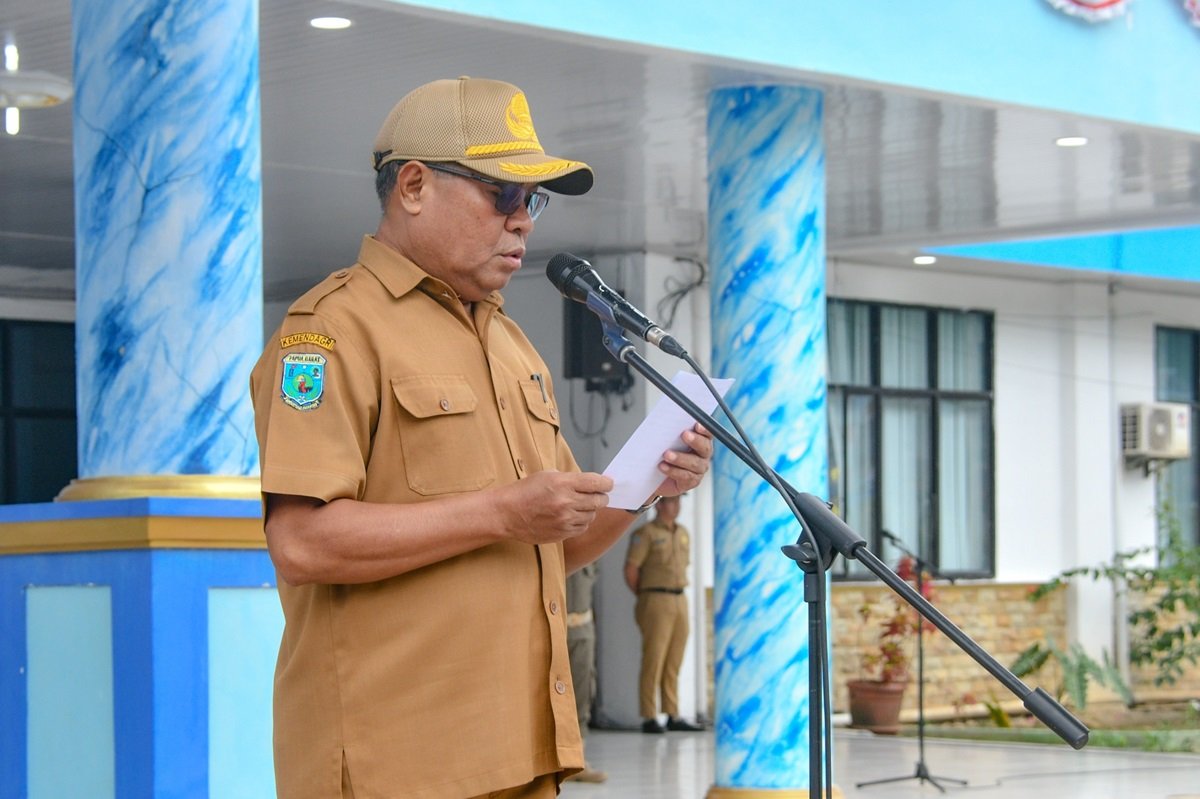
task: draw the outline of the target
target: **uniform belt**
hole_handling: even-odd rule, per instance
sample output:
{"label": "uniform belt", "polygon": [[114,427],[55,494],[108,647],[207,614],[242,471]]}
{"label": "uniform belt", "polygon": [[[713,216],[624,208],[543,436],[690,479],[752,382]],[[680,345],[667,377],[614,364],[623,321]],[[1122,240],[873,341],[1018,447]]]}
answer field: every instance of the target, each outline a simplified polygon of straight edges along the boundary
{"label": "uniform belt", "polygon": [[677,595],[685,593],[683,588],[646,588],[640,590],[644,592],[651,592],[664,593]]}
{"label": "uniform belt", "polygon": [[568,628],[577,628],[587,625],[593,621],[593,611],[591,609],[581,612],[568,612],[566,619]]}

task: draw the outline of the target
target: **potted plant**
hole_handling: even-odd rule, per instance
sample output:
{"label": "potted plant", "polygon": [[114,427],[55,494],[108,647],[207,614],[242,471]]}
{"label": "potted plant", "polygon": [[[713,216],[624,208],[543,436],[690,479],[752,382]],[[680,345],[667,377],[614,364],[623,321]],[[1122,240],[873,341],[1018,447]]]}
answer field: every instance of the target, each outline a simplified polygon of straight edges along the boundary
{"label": "potted plant", "polygon": [[[863,633],[874,631],[874,639],[860,650],[861,678],[848,681],[851,726],[868,729],[878,734],[896,734],[899,730],[899,715],[912,664],[912,638],[920,631],[933,629],[921,623],[919,614],[897,594],[891,592],[882,605],[865,602],[857,610]],[[901,578],[912,581],[916,575],[913,558],[906,556],[899,561],[896,571]],[[932,594],[930,583],[922,579],[921,592],[928,599]]]}

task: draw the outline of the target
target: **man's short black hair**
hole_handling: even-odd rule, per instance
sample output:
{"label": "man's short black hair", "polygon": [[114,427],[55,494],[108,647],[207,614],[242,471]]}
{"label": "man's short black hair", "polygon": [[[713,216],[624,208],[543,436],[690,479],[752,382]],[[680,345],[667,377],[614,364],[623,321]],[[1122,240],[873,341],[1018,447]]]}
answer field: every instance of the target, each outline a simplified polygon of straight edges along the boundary
{"label": "man's short black hair", "polygon": [[385,164],[376,172],[375,187],[382,211],[386,212],[388,200],[395,186],[398,172],[406,161],[392,161]]}

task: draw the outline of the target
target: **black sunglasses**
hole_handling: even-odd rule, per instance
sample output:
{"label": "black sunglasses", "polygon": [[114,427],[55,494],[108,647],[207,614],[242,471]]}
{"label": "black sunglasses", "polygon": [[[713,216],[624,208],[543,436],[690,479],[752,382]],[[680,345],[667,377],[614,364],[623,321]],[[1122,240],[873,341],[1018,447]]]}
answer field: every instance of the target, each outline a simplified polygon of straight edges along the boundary
{"label": "black sunglasses", "polygon": [[433,162],[421,162],[431,169],[478,181],[499,188],[498,192],[495,196],[495,207],[498,212],[506,216],[513,214],[523,205],[532,220],[536,220],[549,203],[550,198],[547,193],[536,189],[531,189],[527,185],[500,181],[465,170],[459,169],[443,163]]}

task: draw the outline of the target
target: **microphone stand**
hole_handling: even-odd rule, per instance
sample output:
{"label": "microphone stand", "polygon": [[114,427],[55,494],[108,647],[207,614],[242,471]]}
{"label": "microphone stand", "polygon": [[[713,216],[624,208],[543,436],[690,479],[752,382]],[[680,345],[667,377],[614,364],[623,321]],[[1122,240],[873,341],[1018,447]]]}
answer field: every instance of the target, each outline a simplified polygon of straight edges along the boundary
{"label": "microphone stand", "polygon": [[653,368],[624,336],[611,315],[596,311],[602,320],[605,347],[615,358],[632,366],[722,443],[752,470],[773,485],[779,486],[789,507],[793,507],[803,534],[796,544],[781,548],[805,572],[804,597],[809,604],[810,783],[808,797],[820,797],[824,778],[832,779],[831,769],[827,767],[831,747],[824,745],[829,733],[825,718],[829,703],[823,702],[829,684],[824,662],[825,619],[823,611],[814,600],[824,596],[824,575],[837,553],[862,564],[1022,700],[1027,709],[1077,751],[1087,744],[1089,729],[1042,688],[1031,689],[968,636],[869,550],[864,540],[830,510],[827,504],[813,495],[799,492],[753,455],[746,446]]}
{"label": "microphone stand", "polygon": [[[927,781],[944,793],[945,789],[938,780],[965,786],[969,783],[962,779],[931,775],[925,763],[924,666],[923,628],[924,618],[918,615],[917,624],[917,680],[918,684],[917,723],[918,757],[913,775],[887,778],[857,783],[856,787],[864,787],[882,784],[916,779],[923,783]],[[936,573],[934,567],[926,562],[918,555],[910,551],[899,537],[884,530],[883,535],[899,550],[913,559],[916,569],[917,593],[924,597],[924,572],[927,566],[932,573]]]}

